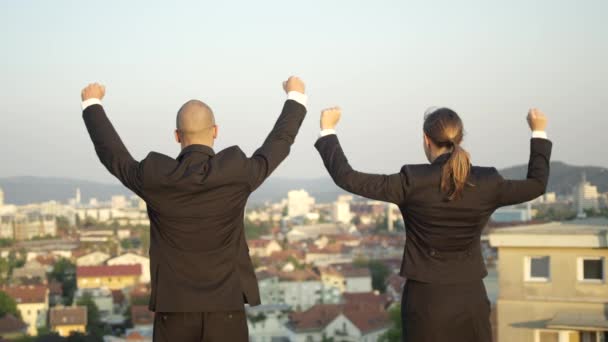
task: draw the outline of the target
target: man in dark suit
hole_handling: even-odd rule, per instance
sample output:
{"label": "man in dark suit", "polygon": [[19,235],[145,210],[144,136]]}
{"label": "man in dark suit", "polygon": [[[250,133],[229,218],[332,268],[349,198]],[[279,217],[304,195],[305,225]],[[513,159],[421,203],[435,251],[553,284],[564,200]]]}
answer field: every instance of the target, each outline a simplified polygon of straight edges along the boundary
{"label": "man in dark suit", "polygon": [[298,77],[291,77],[282,84],[288,98],[278,119],[262,146],[249,158],[236,145],[215,153],[212,146],[219,131],[212,110],[201,101],[192,100],[182,106],[177,114],[175,137],[182,149],[176,159],[153,151],[140,161],[136,161],[130,154],[107,117],[101,103],[106,88],[98,84],[91,84],[82,91],[83,118],[98,156],[103,165],[127,187],[145,200],[150,221],[150,259],[152,291],[149,308],[155,312],[154,341],[248,341],[248,335],[244,304],[260,305],[257,281],[249,255],[243,227],[245,206],[249,196],[277,167],[288,155],[306,113],[305,85]]}

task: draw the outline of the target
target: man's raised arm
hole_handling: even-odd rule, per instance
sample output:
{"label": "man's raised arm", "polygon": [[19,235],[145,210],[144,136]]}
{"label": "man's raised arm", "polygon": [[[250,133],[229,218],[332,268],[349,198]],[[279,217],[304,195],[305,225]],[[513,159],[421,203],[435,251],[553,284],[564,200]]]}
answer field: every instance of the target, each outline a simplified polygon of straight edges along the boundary
{"label": "man's raised arm", "polygon": [[142,165],[133,158],[125,146],[111,123],[106,115],[101,103],[101,101],[105,95],[105,87],[97,83],[87,85],[83,90],[81,94],[83,114],[83,118],[87,129],[93,143],[96,152],[103,165],[127,187],[142,197],[141,191],[143,184]]}
{"label": "man's raised arm", "polygon": [[305,84],[297,77],[293,76],[283,83],[283,88],[288,97],[283,107],[282,111],[273,128],[265,140],[261,147],[257,149],[248,161],[248,166],[249,184],[252,191],[256,189],[278,166],[289,154],[290,148],[293,143],[307,112],[306,107],[307,97],[305,94]]}

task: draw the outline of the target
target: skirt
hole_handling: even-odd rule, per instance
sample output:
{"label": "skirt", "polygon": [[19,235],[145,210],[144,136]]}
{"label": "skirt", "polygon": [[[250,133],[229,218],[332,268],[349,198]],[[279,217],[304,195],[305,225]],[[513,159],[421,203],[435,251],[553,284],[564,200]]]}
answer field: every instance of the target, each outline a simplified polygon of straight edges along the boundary
{"label": "skirt", "polygon": [[418,282],[413,280],[408,280],[404,287],[401,306],[403,333],[403,342],[492,342],[492,333],[490,321],[491,306],[482,280],[472,282],[453,284],[434,284]]}

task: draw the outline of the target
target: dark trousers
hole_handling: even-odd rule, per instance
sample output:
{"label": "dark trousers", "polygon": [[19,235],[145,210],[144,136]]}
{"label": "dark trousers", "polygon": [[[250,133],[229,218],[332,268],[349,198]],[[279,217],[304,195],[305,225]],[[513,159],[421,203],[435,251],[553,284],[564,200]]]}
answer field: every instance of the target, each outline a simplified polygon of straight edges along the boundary
{"label": "dark trousers", "polygon": [[192,313],[156,313],[154,322],[153,339],[154,342],[222,342],[228,341],[235,342],[248,342],[248,329],[245,311],[234,311],[232,312],[214,312]]}
{"label": "dark trousers", "polygon": [[457,284],[435,284],[423,283],[412,280],[408,280],[404,286],[401,305],[403,336],[403,342],[443,342],[447,341],[460,342],[492,342],[492,334],[490,322],[490,304],[482,280]]}

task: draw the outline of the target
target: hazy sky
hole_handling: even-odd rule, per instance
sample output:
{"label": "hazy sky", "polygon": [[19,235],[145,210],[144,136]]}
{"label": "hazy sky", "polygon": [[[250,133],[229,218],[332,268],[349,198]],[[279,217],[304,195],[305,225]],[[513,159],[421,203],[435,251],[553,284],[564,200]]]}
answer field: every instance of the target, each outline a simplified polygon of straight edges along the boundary
{"label": "hazy sky", "polygon": [[548,133],[554,144],[554,160],[607,167],[608,89],[608,1],[510,1],[504,2],[418,1],[198,1],[194,2],[112,1],[73,1],[1,1],[0,9],[0,177],[22,175],[84,178],[96,181],[113,181],[96,158],[81,117],[79,91],[91,80],[107,84],[105,109],[133,155],[140,160],[152,149],[175,157],[180,151],[172,136],[177,108],[188,99],[197,98],[207,102],[215,111],[221,132],[215,150],[238,144],[249,154],[263,141],[281,108],[284,97],[280,82],[293,73],[306,80],[309,96],[309,113],[290,155],[274,175],[282,177],[318,177],[326,174],[313,145],[317,135],[319,111],[325,106],[340,105],[344,111],[338,134],[352,163],[358,169],[376,172],[396,172],[403,163],[425,162],[421,141],[422,114],[429,105],[450,106],[462,116],[466,128],[465,147],[471,152],[474,164],[502,167],[527,163],[529,132],[524,118],[529,107],[538,106],[551,118]]}

